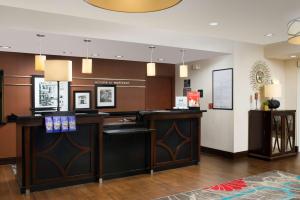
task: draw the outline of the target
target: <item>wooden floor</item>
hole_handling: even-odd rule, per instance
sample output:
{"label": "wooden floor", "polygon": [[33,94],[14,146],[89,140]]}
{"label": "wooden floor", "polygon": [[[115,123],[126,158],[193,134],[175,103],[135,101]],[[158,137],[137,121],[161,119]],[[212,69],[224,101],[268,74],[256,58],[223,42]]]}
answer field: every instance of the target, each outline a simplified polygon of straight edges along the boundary
{"label": "wooden floor", "polygon": [[220,183],[234,179],[240,178],[272,170],[280,170],[300,174],[300,156],[271,162],[250,158],[244,158],[233,160],[207,154],[203,154],[200,165],[154,173],[152,176],[148,174],[119,179],[110,180],[106,181],[101,185],[94,183],[44,191],[40,192],[34,192],[29,195],[20,195],[12,172],[9,165],[0,166],[0,200],[17,200],[21,199],[48,200],[90,200],[94,199],[109,200],[124,200],[147,199],[151,199],[185,191],[193,190],[214,185]]}

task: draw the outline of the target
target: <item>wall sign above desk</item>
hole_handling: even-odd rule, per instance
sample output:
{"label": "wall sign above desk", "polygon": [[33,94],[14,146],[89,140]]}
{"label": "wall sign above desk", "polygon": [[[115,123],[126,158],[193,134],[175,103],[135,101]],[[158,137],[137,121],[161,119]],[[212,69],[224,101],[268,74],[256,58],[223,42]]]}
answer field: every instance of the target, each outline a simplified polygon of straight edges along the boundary
{"label": "wall sign above desk", "polygon": [[[144,79],[127,79],[111,78],[91,77],[73,77],[73,81],[72,82],[71,87],[93,87],[97,84],[112,85],[116,85],[116,87],[133,88],[145,88],[146,86],[146,80]],[[27,79],[32,79],[30,78],[37,76],[35,75],[30,76],[16,75],[7,75],[4,77],[10,80],[11,79],[24,79],[26,80],[24,82],[20,82],[20,81],[17,83],[9,81],[10,82],[5,82],[4,86],[32,86],[32,83],[28,83]]]}

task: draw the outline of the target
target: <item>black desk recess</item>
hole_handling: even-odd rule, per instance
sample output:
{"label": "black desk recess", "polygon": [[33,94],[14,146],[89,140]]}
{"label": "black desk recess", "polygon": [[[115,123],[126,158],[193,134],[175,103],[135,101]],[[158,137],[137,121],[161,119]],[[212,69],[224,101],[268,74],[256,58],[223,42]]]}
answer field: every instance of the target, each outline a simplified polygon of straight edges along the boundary
{"label": "black desk recess", "polygon": [[144,173],[148,170],[149,172],[150,156],[150,134],[151,130],[144,128],[133,128],[129,129],[122,129],[108,130],[104,130],[104,172],[103,177],[104,179],[120,177],[137,174]]}
{"label": "black desk recess", "polygon": [[124,129],[108,130],[104,130],[104,132],[103,133],[108,135],[123,134],[128,134],[143,133],[147,133],[151,132],[151,130],[146,128],[133,128],[129,129]]}

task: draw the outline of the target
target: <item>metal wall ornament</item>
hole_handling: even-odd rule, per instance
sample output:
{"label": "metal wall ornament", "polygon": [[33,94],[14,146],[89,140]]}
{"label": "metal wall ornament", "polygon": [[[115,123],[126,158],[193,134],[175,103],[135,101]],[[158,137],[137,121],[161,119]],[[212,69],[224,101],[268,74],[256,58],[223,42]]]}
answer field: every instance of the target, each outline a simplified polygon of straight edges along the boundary
{"label": "metal wall ornament", "polygon": [[289,22],[288,27],[288,37],[289,35],[288,43],[296,45],[300,45],[300,18],[296,18],[298,19],[295,19]]}
{"label": "metal wall ornament", "polygon": [[271,77],[270,70],[266,63],[262,61],[257,61],[253,66],[250,73],[250,83],[254,91],[259,91],[261,88],[263,86],[270,83],[271,81]]}

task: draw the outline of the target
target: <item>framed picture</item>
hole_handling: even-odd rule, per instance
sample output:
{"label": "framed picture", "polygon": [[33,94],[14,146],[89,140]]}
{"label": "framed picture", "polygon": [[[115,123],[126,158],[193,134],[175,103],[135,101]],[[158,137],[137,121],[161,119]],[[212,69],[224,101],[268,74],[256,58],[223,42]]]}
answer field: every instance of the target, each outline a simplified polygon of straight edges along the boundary
{"label": "framed picture", "polygon": [[91,91],[74,91],[73,94],[74,110],[87,109],[91,109],[91,103],[92,105],[91,96]]}
{"label": "framed picture", "polygon": [[59,99],[59,103],[60,111],[69,111],[70,95],[70,83],[65,81],[63,82],[59,82],[58,84],[59,88],[58,93]]}
{"label": "framed picture", "polygon": [[32,110],[35,111],[57,111],[58,109],[61,111],[69,111],[70,84],[67,82],[45,81],[43,76],[36,75],[32,75]]}
{"label": "framed picture", "polygon": [[97,84],[96,86],[95,84],[96,108],[115,108],[116,106],[116,85],[103,85]]}
{"label": "framed picture", "polygon": [[226,110],[233,110],[233,71],[232,67],[227,69],[213,70],[212,75],[212,89],[213,87],[212,94],[213,104],[213,109]]}
{"label": "framed picture", "polygon": [[190,88],[191,86],[191,80],[190,79],[186,79],[185,81],[184,79],[184,88]]}

